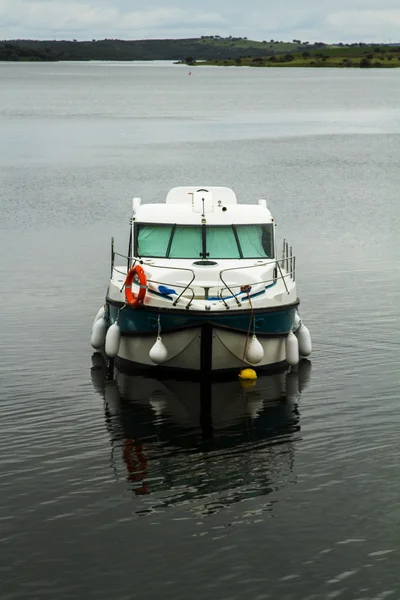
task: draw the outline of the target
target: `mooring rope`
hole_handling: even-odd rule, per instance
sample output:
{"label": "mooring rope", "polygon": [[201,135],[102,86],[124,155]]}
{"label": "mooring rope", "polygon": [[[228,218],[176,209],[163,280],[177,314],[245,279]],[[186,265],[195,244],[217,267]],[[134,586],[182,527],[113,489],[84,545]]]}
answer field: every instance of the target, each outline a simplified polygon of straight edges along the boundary
{"label": "mooring rope", "polygon": [[[245,358],[247,348],[249,339],[251,326],[253,321],[253,306],[251,301],[250,292],[250,286],[244,286],[243,291],[246,291],[249,302],[250,303],[251,311],[247,333],[244,348],[240,370],[240,373],[243,369]],[[253,324],[253,331],[255,334],[255,321]]]}

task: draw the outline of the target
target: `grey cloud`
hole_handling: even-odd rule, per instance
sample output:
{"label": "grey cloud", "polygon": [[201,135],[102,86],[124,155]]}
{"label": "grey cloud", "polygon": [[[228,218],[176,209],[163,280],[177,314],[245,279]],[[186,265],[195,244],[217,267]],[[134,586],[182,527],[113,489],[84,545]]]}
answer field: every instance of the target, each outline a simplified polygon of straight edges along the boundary
{"label": "grey cloud", "polygon": [[126,39],[172,37],[189,37],[212,34],[245,36],[256,39],[275,39],[290,40],[294,38],[312,41],[384,41],[397,39],[400,21],[400,8],[398,0],[384,0],[384,4],[378,5],[375,0],[338,0],[334,3],[327,3],[320,0],[286,0],[284,4],[262,0],[252,0],[250,7],[241,0],[204,0],[200,3],[196,0],[176,0],[167,6],[163,0],[153,0],[148,3],[125,0],[26,0],[0,0],[0,39],[21,37],[48,38],[59,37],[85,39],[115,37]]}

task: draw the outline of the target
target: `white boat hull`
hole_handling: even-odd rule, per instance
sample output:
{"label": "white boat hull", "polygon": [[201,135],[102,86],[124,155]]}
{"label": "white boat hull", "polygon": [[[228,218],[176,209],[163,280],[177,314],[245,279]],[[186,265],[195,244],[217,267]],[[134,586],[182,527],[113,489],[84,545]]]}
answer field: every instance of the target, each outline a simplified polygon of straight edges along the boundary
{"label": "white boat hull", "polygon": [[[284,364],[286,359],[285,336],[258,338],[263,348],[264,355],[261,361],[256,364],[252,364],[243,358],[246,342],[246,335],[239,333],[211,327],[207,335],[207,348],[204,339],[204,334],[201,327],[163,334],[162,341],[168,351],[168,357],[161,367],[173,369],[208,372],[216,372],[244,367],[269,368]],[[156,337],[147,335],[136,336],[122,336],[117,359],[124,362],[145,367],[154,367],[158,366],[150,359],[150,351],[156,341]]]}

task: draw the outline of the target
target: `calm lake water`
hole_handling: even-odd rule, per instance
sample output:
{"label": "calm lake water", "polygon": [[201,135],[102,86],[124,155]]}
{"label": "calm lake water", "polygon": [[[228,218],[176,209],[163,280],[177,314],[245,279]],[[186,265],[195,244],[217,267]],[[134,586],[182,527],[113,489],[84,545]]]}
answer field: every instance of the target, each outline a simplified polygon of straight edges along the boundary
{"label": "calm lake water", "polygon": [[[109,600],[191,599],[243,600],[400,599],[400,515],[400,307],[400,206],[400,70],[313,70],[224,68],[188,68],[161,64],[0,64],[0,274],[1,280],[0,413],[0,600],[59,598]],[[243,202],[267,198],[282,237],[286,236],[295,249],[301,314],[313,336],[314,354],[294,371],[258,379],[254,387],[242,388],[237,380],[212,384],[119,374],[109,382],[102,362],[89,345],[92,321],[104,298],[109,270],[110,237],[114,234],[119,251],[126,251],[132,197],[161,202],[171,186],[191,184],[231,186]]]}

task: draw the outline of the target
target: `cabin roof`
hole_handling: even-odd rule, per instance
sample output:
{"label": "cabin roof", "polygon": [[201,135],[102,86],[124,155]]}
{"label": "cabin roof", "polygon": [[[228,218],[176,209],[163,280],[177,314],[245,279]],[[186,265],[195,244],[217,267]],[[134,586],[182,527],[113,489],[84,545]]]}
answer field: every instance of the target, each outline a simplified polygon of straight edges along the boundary
{"label": "cabin roof", "polygon": [[252,224],[268,223],[273,221],[272,216],[267,207],[265,200],[260,200],[258,204],[238,204],[235,193],[228,188],[214,186],[205,188],[194,186],[172,188],[168,195],[164,204],[142,204],[134,200],[134,210],[133,217],[137,222],[156,223],[166,223],[194,225],[205,223],[211,225]]}

